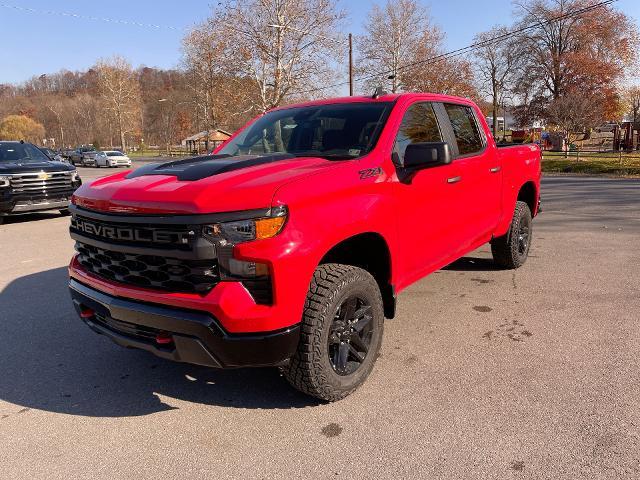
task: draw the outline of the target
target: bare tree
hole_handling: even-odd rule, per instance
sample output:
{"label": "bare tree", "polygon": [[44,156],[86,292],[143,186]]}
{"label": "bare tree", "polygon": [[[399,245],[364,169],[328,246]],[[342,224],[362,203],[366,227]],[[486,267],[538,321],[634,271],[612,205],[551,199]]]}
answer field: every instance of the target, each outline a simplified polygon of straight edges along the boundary
{"label": "bare tree", "polygon": [[[245,88],[234,93],[246,93],[259,111],[265,111],[281,104],[286,97],[322,84],[330,73],[336,45],[334,38],[337,27],[345,15],[336,7],[336,0],[227,0],[216,7],[208,21],[192,30],[185,40],[185,54],[191,64],[201,63],[201,68],[196,72],[208,89],[218,76],[229,80],[233,78],[244,84]],[[247,90],[247,79],[252,82]]]}
{"label": "bare tree", "polygon": [[192,91],[192,97],[201,114],[197,116],[207,128],[217,128],[219,123],[219,112],[222,103],[226,97],[234,92],[235,71],[237,64],[233,61],[235,53],[231,51],[231,45],[229,36],[219,34],[221,30],[228,30],[224,25],[217,25],[208,22],[190,31],[183,40],[183,62],[190,75],[188,85]]}
{"label": "bare tree", "polygon": [[475,87],[475,75],[470,62],[463,58],[450,58],[442,57],[423,63],[418,63],[423,59],[434,58],[422,53],[425,49],[419,47],[413,61],[413,65],[405,69],[403,74],[404,90],[410,91],[427,92],[464,97],[479,101],[478,91]]}
{"label": "bare tree", "polygon": [[[422,45],[429,49],[431,54],[435,53],[437,47],[441,42],[441,33],[431,22],[427,9],[422,6],[415,0],[402,0],[394,1],[388,0],[383,8],[376,4],[369,11],[365,25],[365,35],[357,39],[357,44],[361,53],[358,59],[358,71],[368,76],[378,72],[383,76],[388,75],[392,94],[404,88],[404,73],[400,68],[414,58],[418,48]],[[372,81],[367,82],[371,87],[381,80],[377,78]]]}
{"label": "bare tree", "polygon": [[95,68],[98,78],[98,89],[105,106],[105,110],[109,113],[115,124],[119,134],[122,149],[126,151],[126,135],[133,132],[139,126],[140,116],[140,93],[138,80],[130,64],[121,57],[113,57],[112,59],[99,61]]}
{"label": "bare tree", "polygon": [[517,47],[517,42],[504,40],[495,41],[499,38],[503,38],[508,35],[509,31],[506,27],[495,27],[490,30],[476,35],[473,42],[480,45],[474,52],[476,75],[480,90],[489,99],[492,109],[494,138],[497,138],[498,130],[497,118],[500,104],[504,102],[506,94],[512,89],[514,77],[523,56]]}
{"label": "bare tree", "polygon": [[628,115],[635,125],[640,121],[640,86],[635,85],[626,89],[623,93],[625,104],[627,105],[627,109]]}
{"label": "bare tree", "polygon": [[549,105],[547,113],[549,123],[564,132],[568,143],[572,143],[601,123],[604,119],[602,115],[603,110],[601,103],[606,101],[602,98],[571,93],[563,96],[555,100]]}
{"label": "bare tree", "polygon": [[393,93],[403,90],[424,91],[464,96],[475,96],[472,70],[466,60],[441,57],[444,35],[433,22],[427,10],[416,0],[388,0],[384,7],[374,5],[368,14],[365,26],[365,34],[356,41],[361,53],[358,59],[358,71],[365,79],[365,86],[369,88],[377,86],[386,79],[390,80],[390,88]]}

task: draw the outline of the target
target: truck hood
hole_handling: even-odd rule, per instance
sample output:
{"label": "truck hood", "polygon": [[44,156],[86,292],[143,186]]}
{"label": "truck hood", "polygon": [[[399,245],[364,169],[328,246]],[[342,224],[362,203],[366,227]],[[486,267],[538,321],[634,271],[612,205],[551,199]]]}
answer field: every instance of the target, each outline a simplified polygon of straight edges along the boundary
{"label": "truck hood", "polygon": [[75,170],[75,167],[63,162],[49,161],[22,162],[18,161],[2,161],[0,164],[0,175],[5,174],[18,174],[36,172],[51,172],[70,171]]}
{"label": "truck hood", "polygon": [[328,168],[334,168],[343,163],[315,157],[297,157],[279,154],[260,156],[241,156],[231,157],[215,155],[159,164],[150,164],[133,171],[127,171],[103,178],[82,186],[74,193],[73,202],[80,207],[98,211],[140,214],[198,214],[237,211],[270,207],[275,191],[283,184]]}

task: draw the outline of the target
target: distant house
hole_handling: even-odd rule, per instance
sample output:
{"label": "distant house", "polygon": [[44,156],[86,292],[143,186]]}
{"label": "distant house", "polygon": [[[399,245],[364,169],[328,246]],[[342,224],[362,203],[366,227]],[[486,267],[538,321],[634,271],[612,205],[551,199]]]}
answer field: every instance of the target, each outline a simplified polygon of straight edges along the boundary
{"label": "distant house", "polygon": [[214,130],[206,130],[193,135],[185,139],[181,142],[186,149],[194,153],[209,152],[231,137],[232,134],[220,129],[216,129]]}
{"label": "distant house", "polygon": [[[504,118],[505,117],[500,116],[496,117],[497,131],[501,131],[506,128],[505,127],[505,123]],[[487,116],[486,119],[490,129],[493,130],[493,117],[491,116]]]}

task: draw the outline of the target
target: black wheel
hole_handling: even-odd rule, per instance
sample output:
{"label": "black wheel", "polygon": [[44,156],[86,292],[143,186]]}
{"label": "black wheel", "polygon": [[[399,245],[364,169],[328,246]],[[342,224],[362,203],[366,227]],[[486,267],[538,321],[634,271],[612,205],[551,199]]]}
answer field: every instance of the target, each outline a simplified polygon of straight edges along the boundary
{"label": "black wheel", "polygon": [[63,216],[69,216],[70,214],[70,210],[67,208],[63,208],[65,209],[59,209],[59,213]]}
{"label": "black wheel", "polygon": [[524,264],[528,256],[532,238],[532,215],[528,205],[525,202],[517,201],[511,225],[508,231],[504,236],[494,239],[491,243],[492,252],[494,260],[498,265],[504,268],[513,269],[518,268]]}
{"label": "black wheel", "polygon": [[334,401],[344,398],[358,388],[366,379],[373,368],[382,342],[384,319],[383,303],[378,285],[373,277],[366,271],[356,267],[338,264],[325,264],[316,269],[308,292],[303,315],[301,336],[297,351],[283,371],[286,378],[297,389],[307,394],[326,401]]}

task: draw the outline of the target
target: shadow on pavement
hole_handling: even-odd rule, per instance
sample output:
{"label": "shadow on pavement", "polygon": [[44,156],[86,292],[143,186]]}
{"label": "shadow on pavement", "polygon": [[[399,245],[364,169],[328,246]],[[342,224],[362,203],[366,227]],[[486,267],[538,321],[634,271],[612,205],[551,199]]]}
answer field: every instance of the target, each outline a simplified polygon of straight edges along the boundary
{"label": "shadow on pavement", "polygon": [[466,256],[459,259],[445,267],[441,270],[458,271],[491,271],[502,270],[491,258],[486,258],[470,257]]}
{"label": "shadow on pavement", "polygon": [[66,215],[62,215],[57,211],[48,211],[44,212],[30,213],[18,215],[3,216],[4,222],[2,223],[8,225],[11,224],[15,224],[31,222],[44,220],[48,220],[54,218],[66,217]]}
{"label": "shadow on pavement", "polygon": [[24,407],[74,415],[105,417],[139,416],[176,408],[164,403],[162,397],[196,403],[229,407],[276,409],[312,406],[318,403],[292,389],[275,368],[232,370],[225,371],[165,361],[145,352],[123,349],[91,331],[76,316],[67,289],[67,268],[57,268],[17,279],[0,292],[0,340],[3,346],[0,352],[0,399]]}

